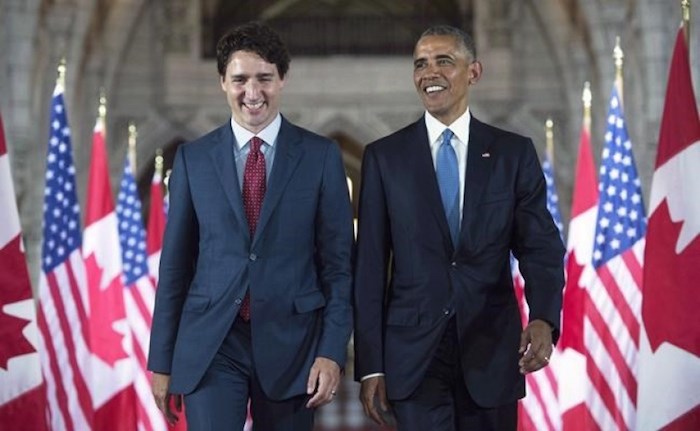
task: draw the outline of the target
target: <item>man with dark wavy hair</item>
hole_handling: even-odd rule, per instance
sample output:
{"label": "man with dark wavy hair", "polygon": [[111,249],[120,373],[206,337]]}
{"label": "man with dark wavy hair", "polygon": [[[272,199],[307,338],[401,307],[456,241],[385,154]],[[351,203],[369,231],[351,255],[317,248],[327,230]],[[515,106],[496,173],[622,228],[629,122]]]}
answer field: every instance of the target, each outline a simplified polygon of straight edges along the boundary
{"label": "man with dark wavy hair", "polygon": [[178,419],[169,406],[174,396],[177,406],[184,394],[188,427],[192,430],[243,430],[249,400],[256,430],[311,430],[315,408],[332,401],[339,383],[352,324],[351,285],[352,212],[340,150],[333,142],[290,123],[278,111],[290,59],[284,43],[272,29],[256,22],[240,26],[224,36],[217,45],[217,63],[221,86],[231,110],[231,120],[203,137],[178,148],[170,181],[170,204],[156,298],[148,366],[154,372],[152,388],[156,402],[171,424]]}

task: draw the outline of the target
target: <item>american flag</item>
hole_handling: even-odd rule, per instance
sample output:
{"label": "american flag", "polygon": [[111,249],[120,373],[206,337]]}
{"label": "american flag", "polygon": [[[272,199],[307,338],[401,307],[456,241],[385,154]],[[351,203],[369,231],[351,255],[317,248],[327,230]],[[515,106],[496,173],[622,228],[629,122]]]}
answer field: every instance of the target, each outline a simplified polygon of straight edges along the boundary
{"label": "american flag", "polygon": [[618,89],[614,86],[611,95],[607,120],[607,126],[599,176],[599,202],[593,250],[593,265],[597,275],[588,289],[587,301],[584,312],[584,343],[586,350],[586,368],[593,387],[586,394],[586,403],[591,415],[601,429],[635,429],[637,389],[637,356],[639,346],[643,255],[646,229],[646,223],[640,183],[633,156],[631,143],[626,127]]}
{"label": "american flag", "polygon": [[155,404],[150,387],[150,378],[146,366],[155,295],[155,286],[150,276],[146,248],[146,232],[143,225],[141,213],[141,203],[138,196],[136,183],[127,157],[125,161],[116,210],[118,219],[119,240],[121,244],[125,293],[124,298],[129,325],[132,332],[133,352],[137,365],[135,371],[134,386],[137,396],[137,414],[139,426],[146,430],[166,430],[166,423],[163,416]]}
{"label": "american flag", "polygon": [[76,194],[75,171],[72,157],[71,138],[61,85],[57,85],[52,99],[50,117],[50,132],[46,171],[46,183],[44,195],[44,218],[43,222],[42,267],[39,284],[39,303],[38,322],[40,337],[42,371],[47,385],[48,416],[51,429],[91,429],[93,417],[92,401],[86,377],[90,375],[91,368],[90,353],[88,349],[88,318],[89,300],[87,291],[85,270],[81,253],[80,210]]}
{"label": "american flag", "polygon": [[[558,387],[555,369],[557,358],[555,351],[550,359],[550,365],[540,371],[526,375],[526,397],[519,402],[519,430],[561,430],[561,418],[558,403]],[[558,206],[558,196],[555,185],[553,166],[547,154],[542,166],[547,188],[547,207],[561,235],[563,227]],[[517,259],[511,258],[514,283],[516,294],[520,308],[523,325],[527,325],[529,310],[524,294],[525,282],[519,270]]]}

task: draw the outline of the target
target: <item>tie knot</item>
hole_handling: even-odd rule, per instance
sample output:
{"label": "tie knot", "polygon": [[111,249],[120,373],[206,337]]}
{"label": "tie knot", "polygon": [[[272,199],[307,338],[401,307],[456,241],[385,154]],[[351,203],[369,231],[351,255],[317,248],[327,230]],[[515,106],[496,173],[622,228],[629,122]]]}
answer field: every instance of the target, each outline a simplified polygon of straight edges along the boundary
{"label": "tie knot", "polygon": [[452,145],[451,144],[451,140],[454,135],[454,133],[449,129],[445,129],[442,136],[443,136],[442,144]]}
{"label": "tie knot", "polygon": [[251,152],[258,152],[264,142],[263,140],[256,136],[254,136],[249,140],[251,147]]}

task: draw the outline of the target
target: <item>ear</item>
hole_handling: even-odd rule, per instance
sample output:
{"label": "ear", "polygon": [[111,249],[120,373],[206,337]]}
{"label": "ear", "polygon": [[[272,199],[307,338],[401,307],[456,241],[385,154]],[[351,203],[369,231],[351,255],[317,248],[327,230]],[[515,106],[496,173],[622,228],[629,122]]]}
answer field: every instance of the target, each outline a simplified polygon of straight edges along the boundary
{"label": "ear", "polygon": [[480,80],[483,71],[482,64],[477,60],[469,65],[469,84],[474,85]]}
{"label": "ear", "polygon": [[220,84],[222,91],[226,92],[225,81],[225,76],[221,76],[220,74]]}

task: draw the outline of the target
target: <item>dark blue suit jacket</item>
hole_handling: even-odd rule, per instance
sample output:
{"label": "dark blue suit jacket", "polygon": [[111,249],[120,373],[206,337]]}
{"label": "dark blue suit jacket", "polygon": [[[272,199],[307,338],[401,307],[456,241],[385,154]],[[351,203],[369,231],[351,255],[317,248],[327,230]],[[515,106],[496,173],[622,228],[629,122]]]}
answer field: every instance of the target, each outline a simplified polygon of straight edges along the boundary
{"label": "dark blue suit jacket", "polygon": [[563,283],[563,244],[546,206],[546,186],[535,149],[529,139],[485,124],[471,117],[462,222],[458,244],[453,245],[442,205],[423,118],[403,129],[368,146],[363,158],[355,282],[355,378],[378,372],[385,373],[389,399],[401,399],[409,396],[421,381],[450,316],[456,316],[465,382],[473,399],[481,406],[492,407],[514,401],[524,395],[524,380],[518,368],[521,321],[512,282],[509,258],[511,249],[520,262],[520,268],[526,281],[526,294],[530,309],[530,319],[544,319],[558,328]]}
{"label": "dark blue suit jacket", "polygon": [[233,156],[234,137],[229,122],[196,141],[178,147],[170,183],[170,205],[163,247],[151,338],[148,368],[153,371],[171,374],[170,392],[189,393],[195,389],[237,316],[245,292],[250,286],[252,349],[256,370],[265,393],[272,399],[282,399],[305,393],[309,371],[316,356],[330,358],[343,367],[346,359],[346,347],[352,327],[351,293],[352,212],[340,150],[332,141],[295,126],[283,119],[277,142],[276,153],[255,235],[250,238]]}

